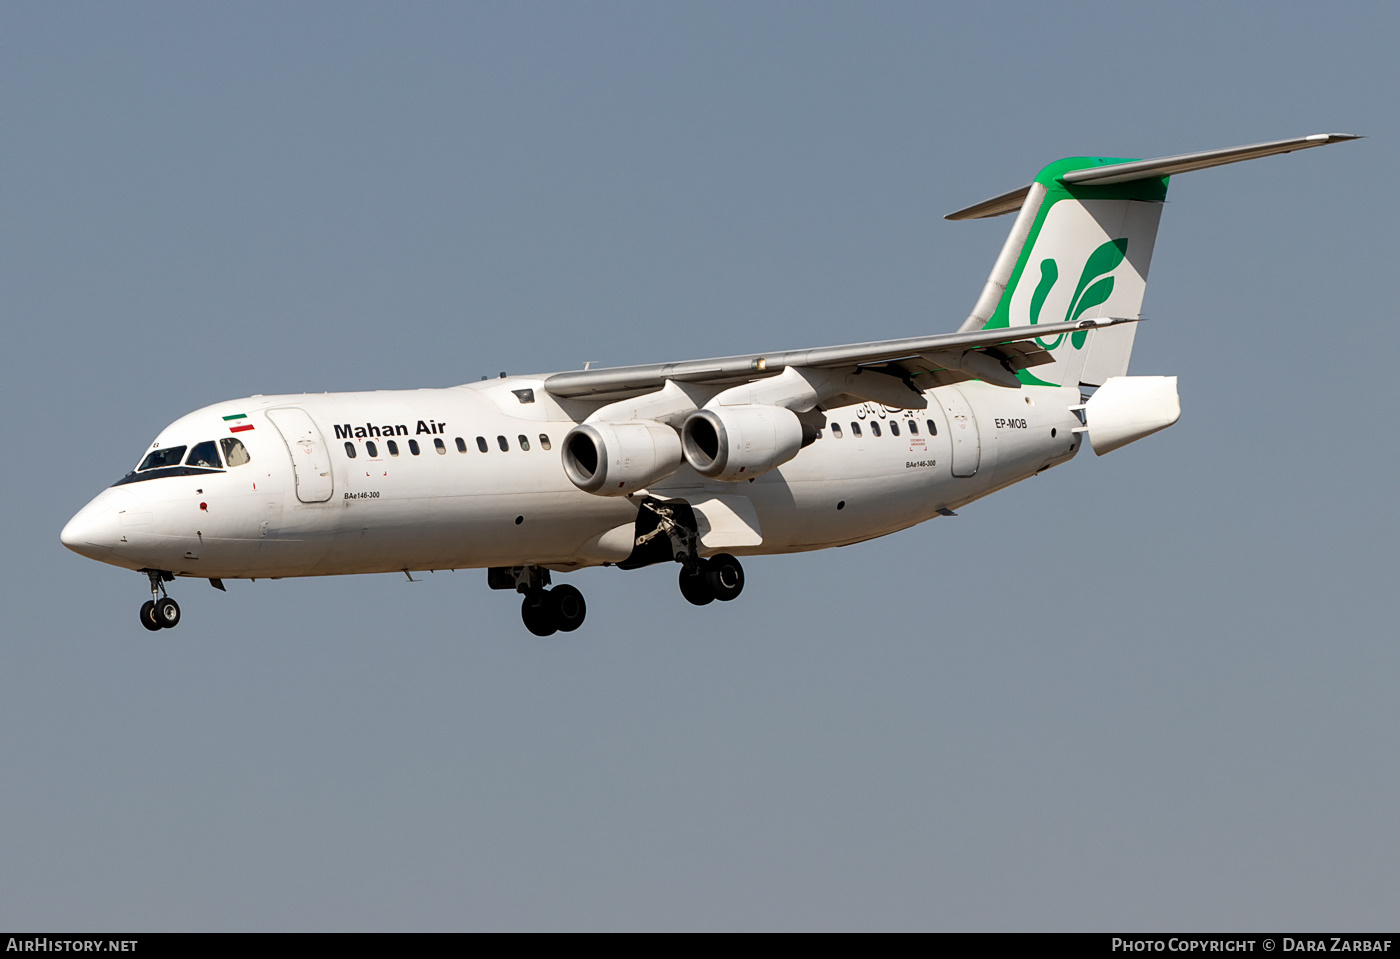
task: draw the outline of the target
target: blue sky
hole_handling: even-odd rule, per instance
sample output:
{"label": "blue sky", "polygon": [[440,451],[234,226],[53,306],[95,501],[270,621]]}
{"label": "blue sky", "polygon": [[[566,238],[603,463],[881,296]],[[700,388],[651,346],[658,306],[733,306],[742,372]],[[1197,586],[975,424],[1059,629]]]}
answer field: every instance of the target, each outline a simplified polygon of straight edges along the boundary
{"label": "blue sky", "polygon": [[[1389,286],[1396,241],[1394,8],[1385,4],[710,4],[238,5],[10,3],[0,10],[0,253],[5,325],[0,384],[12,470],[0,591],[7,618],[0,675],[0,925],[36,929],[1185,929],[1392,930],[1400,871],[1393,538],[1397,532]],[[144,580],[64,551],[57,538],[65,519],[130,466],[161,427],[194,407],[255,393],[445,386],[491,375],[810,346],[956,329],[975,299],[1011,221],[945,222],[942,214],[1025,183],[1046,163],[1067,155],[1155,156],[1326,131],[1365,133],[1367,140],[1176,178],[1159,235],[1133,372],[1179,374],[1185,414],[1172,429],[1099,460],[1089,455],[924,527],[847,549],[750,561],[742,600],[698,609],[683,603],[669,568],[580,572],[590,622],[566,641],[527,638],[514,601],[473,572],[229,584],[180,583],[181,628],[149,635],[135,622]]]}

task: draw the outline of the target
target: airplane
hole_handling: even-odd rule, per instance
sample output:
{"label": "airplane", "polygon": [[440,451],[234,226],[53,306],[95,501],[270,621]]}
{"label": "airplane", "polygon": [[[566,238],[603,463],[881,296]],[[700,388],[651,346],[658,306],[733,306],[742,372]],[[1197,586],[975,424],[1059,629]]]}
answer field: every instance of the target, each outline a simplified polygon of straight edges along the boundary
{"label": "airplane", "polygon": [[487,568],[488,587],[521,593],[523,625],[538,637],[574,631],[584,623],[587,603],[577,587],[552,584],[552,575],[598,565],[627,569],[677,562],[681,596],[695,606],[737,599],[746,582],[739,557],[805,551],[861,542],[921,524],[1073,458],[1085,440],[1100,456],[1170,426],[1181,415],[1176,377],[1127,374],[1168,178],[1181,173],[1355,139],[1346,133],[1317,135],[1149,160],[1079,156],[1050,163],[1028,185],[947,215],[953,221],[1018,213],[973,311],[956,332],[817,348],[494,379],[437,389],[245,397],[190,412],[162,430],[131,471],[88,503],[62,528],[61,543],[83,556],[145,574],[151,590],[138,619],[150,631],[176,626],[182,614],[165,587],[177,578],[203,578],[222,591],[226,580]]}

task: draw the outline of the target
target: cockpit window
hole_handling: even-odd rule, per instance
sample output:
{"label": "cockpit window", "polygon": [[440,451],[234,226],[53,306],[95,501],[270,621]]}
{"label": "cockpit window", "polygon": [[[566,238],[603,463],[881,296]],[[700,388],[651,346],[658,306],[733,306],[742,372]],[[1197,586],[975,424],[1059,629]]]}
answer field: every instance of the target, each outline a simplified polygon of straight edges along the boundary
{"label": "cockpit window", "polygon": [[222,465],[219,458],[216,441],[210,440],[195,445],[186,461],[186,465],[190,466],[220,469]]}
{"label": "cockpit window", "polygon": [[138,472],[166,467],[179,466],[187,448],[182,446],[154,450],[149,454],[138,468]]}
{"label": "cockpit window", "polygon": [[250,461],[250,456],[244,445],[239,439],[232,437],[227,437],[220,440],[225,461],[230,468],[244,465]]}

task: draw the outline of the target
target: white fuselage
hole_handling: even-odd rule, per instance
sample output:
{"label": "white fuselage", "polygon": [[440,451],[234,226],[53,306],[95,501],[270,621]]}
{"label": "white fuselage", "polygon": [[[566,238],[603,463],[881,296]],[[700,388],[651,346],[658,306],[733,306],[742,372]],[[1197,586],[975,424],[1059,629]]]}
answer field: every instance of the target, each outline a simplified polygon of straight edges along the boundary
{"label": "white fuselage", "polygon": [[[64,529],[63,542],[86,556],[126,568],[166,570],[180,576],[227,579],[534,565],[564,570],[626,559],[638,508],[635,496],[602,496],[581,491],[567,478],[560,457],[563,436],[599,404],[552,398],[540,377],[512,377],[444,389],[250,397],[216,404],[181,417],[160,433],[150,449],[167,449],[235,436],[246,447],[248,462],[190,475],[131,476],[96,496]],[[717,498],[749,518],[749,536],[729,540],[722,529],[703,541],[703,553],[765,554],[809,550],[858,542],[909,527],[1071,458],[1079,446],[1078,389],[1053,387],[1009,389],[973,381],[927,390],[925,410],[894,410],[871,402],[828,410],[820,437],[779,468],[748,481],[707,480],[686,466],[647,489],[649,496],[693,502]]]}

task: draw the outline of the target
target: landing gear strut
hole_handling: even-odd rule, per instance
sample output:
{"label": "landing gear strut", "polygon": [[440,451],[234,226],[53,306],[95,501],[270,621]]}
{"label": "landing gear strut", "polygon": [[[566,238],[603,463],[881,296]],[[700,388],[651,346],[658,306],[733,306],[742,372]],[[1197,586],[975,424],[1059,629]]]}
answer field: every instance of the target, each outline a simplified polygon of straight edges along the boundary
{"label": "landing gear strut", "polygon": [[540,567],[524,566],[520,567],[497,567],[488,569],[488,585],[494,589],[512,589],[523,594],[521,613],[524,624],[532,634],[543,637],[559,632],[572,632],[582,625],[586,616],[586,603],[581,592],[571,585],[565,584],[550,589],[550,572]]}
{"label": "landing gear strut", "polygon": [[180,606],[166,594],[164,583],[174,580],[173,574],[167,571],[146,569],[150,584],[152,599],[142,604],[139,614],[140,623],[148,630],[154,631],[164,628],[172,628],[180,623]]}

